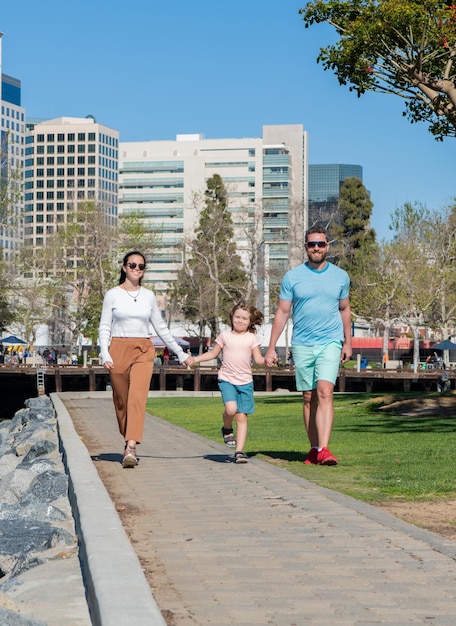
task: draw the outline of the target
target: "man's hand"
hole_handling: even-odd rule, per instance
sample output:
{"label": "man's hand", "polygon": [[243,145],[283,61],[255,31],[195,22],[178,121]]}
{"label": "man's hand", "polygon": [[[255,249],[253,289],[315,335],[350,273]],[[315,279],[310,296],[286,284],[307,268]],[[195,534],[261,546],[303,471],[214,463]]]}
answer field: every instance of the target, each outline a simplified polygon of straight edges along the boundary
{"label": "man's hand", "polygon": [[347,345],[345,342],[342,347],[341,356],[341,363],[345,363],[349,361],[351,358],[352,354],[352,350],[351,345]]}
{"label": "man's hand", "polygon": [[271,367],[276,363],[278,359],[276,351],[273,349],[268,349],[265,355],[264,360],[265,364],[267,367]]}

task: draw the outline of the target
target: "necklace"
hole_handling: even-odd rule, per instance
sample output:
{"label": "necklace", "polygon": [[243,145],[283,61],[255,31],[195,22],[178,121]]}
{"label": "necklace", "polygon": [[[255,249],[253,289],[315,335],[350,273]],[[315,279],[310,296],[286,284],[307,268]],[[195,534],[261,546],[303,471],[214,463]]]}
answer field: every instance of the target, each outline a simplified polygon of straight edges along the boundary
{"label": "necklace", "polygon": [[124,287],[123,288],[126,292],[134,301],[135,303],[137,300],[137,296],[138,298],[141,288],[141,286],[139,286],[138,292],[135,294],[134,295],[131,293]]}

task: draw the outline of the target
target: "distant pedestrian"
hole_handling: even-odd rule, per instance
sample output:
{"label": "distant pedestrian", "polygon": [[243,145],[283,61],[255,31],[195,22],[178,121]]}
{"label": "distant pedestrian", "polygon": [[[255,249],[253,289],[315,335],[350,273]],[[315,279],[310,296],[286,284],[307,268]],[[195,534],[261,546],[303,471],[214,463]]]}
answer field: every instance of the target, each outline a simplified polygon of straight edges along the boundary
{"label": "distant pedestrian", "polygon": [[[222,361],[218,376],[218,384],[224,404],[222,434],[225,445],[230,448],[235,449],[234,457],[236,463],[246,463],[248,459],[244,452],[247,435],[247,416],[254,413],[254,392],[251,362],[252,357],[257,364],[264,365],[264,359],[260,350],[260,342],[255,334],[257,326],[263,322],[263,315],[256,307],[243,303],[239,303],[233,307],[230,313],[231,329],[223,332],[215,339],[215,343],[212,349],[193,358],[195,363],[216,359],[222,351]],[[234,436],[233,425],[236,421],[236,437]]]}
{"label": "distant pedestrian", "polygon": [[451,387],[451,383],[449,378],[449,374],[447,372],[443,372],[437,379],[436,383],[437,385],[437,391],[440,393],[445,393],[449,391]]}
{"label": "distant pedestrian", "polygon": [[136,250],[125,255],[120,273],[119,285],[109,290],[104,298],[99,330],[101,361],[109,372],[113,393],[113,398],[119,430],[125,441],[123,460],[123,467],[133,467],[137,465],[136,444],[141,443],[144,426],[146,405],[154,364],[155,348],[151,338],[153,328],[168,348],[178,356],[180,363],[192,364],[192,359],[178,346],[165,322],[157,305],[155,293],[141,285],[146,267],[145,256]]}

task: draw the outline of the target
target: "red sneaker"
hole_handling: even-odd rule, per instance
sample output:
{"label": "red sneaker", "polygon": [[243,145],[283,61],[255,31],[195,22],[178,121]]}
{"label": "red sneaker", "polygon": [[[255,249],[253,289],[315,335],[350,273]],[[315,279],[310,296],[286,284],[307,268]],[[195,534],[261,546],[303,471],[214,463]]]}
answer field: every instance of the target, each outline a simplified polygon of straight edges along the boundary
{"label": "red sneaker", "polygon": [[338,461],[336,457],[332,454],[328,448],[324,447],[318,453],[317,459],[317,463],[320,465],[337,465]]}
{"label": "red sneaker", "polygon": [[304,460],[304,464],[318,464],[318,452],[317,448],[311,448],[307,455],[306,459]]}

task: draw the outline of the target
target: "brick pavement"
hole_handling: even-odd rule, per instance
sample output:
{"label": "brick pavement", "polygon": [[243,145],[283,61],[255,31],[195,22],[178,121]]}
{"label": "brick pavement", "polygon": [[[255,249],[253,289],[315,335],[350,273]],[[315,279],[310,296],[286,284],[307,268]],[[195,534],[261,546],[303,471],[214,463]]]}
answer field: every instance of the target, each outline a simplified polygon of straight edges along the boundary
{"label": "brick pavement", "polygon": [[[292,626],[316,625],[359,626],[378,624],[427,624],[455,626],[456,622],[456,543],[403,522],[384,512],[332,491],[320,488],[271,464],[255,459],[244,465],[234,465],[225,446],[207,440],[151,416],[147,417],[144,441],[138,449],[141,460],[138,468],[123,471],[120,464],[122,442],[117,430],[111,399],[105,393],[61,393],[60,397],[71,417],[123,519],[132,544],[142,563],[161,611],[171,626],[226,625],[253,626],[257,625]],[[214,431],[218,429],[218,416],[214,416]],[[338,471],[338,468],[322,467],[322,471]]]}

